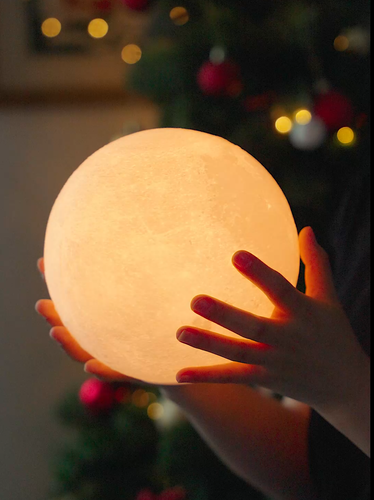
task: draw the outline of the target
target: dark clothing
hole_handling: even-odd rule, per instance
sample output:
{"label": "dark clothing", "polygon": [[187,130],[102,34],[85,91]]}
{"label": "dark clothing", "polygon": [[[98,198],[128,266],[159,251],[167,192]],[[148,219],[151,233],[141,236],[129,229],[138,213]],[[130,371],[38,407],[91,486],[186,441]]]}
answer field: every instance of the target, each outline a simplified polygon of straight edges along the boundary
{"label": "dark clothing", "polygon": [[[350,192],[343,201],[332,228],[332,246],[334,253],[331,258],[335,282],[341,302],[350,320],[351,325],[366,353],[370,356],[370,180],[368,174],[353,182]],[[368,500],[370,496],[370,459],[344,436],[315,412],[312,410],[309,439],[311,475],[317,489],[318,500]]]}

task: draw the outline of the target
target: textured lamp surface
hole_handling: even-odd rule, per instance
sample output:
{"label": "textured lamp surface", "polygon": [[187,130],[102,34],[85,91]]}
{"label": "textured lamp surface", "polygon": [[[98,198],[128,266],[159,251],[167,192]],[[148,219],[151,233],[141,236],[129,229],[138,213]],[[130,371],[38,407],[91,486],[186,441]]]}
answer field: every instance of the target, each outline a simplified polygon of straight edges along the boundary
{"label": "textured lamp surface", "polygon": [[182,325],[191,325],[233,336],[237,335],[191,312],[190,303],[194,295],[207,294],[258,315],[270,316],[274,307],[263,293],[242,276],[232,265],[231,257],[238,250],[248,250],[285,276],[292,284],[296,284],[299,270],[299,256],[297,230],[287,201],[280,188],[267,170],[245,151],[222,138],[192,130],[172,128],[163,128],[137,132],[110,143],[93,154],[70,176],[54,203],[47,226],[44,252],[46,281],[50,295],[63,322],[82,347],[99,360],[123,374],[151,383],[174,385],[176,372],[183,367],[227,363],[226,359],[183,345],[176,340],[176,330]]}

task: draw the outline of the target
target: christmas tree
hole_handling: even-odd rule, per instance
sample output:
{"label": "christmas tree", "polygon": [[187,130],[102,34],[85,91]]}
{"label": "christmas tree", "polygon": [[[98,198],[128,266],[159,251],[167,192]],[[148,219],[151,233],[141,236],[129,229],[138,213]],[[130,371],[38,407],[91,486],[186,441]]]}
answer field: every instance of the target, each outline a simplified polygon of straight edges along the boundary
{"label": "christmas tree", "polygon": [[342,190],[354,173],[368,163],[369,65],[369,2],[360,0],[353,3],[347,0],[319,1],[287,1],[255,0],[250,2],[217,0],[213,1],[185,1],[182,8],[174,9],[175,1],[162,0],[151,4],[153,20],[142,48],[142,56],[131,72],[128,86],[160,104],[162,111],[161,126],[192,128],[224,137],[245,149],[263,164],[278,182],[289,201],[299,230],[306,225],[312,225],[323,243],[329,217]]}
{"label": "christmas tree", "polygon": [[[185,0],[182,6],[171,0],[123,0],[124,7],[149,15],[151,22],[133,61],[125,86],[158,104],[162,112],[160,126],[190,128],[221,136],[239,145],[260,161],[278,182],[289,201],[298,229],[311,224],[324,245],[334,207],[341,193],[357,172],[368,167],[369,135],[369,2],[365,0],[284,1],[266,0]],[[157,424],[157,411],[163,410],[160,395],[152,388],[111,384],[90,379],[62,403],[59,413],[62,423],[76,429],[75,437],[56,462],[55,482],[52,497],[67,500],[191,500],[260,499],[265,498],[227,470],[199,437],[187,421],[179,419],[172,425],[164,427]],[[114,2],[96,2],[96,9],[109,20]]]}
{"label": "christmas tree", "polygon": [[264,500],[263,496],[229,471],[212,452],[189,423],[179,414],[167,411],[168,401],[163,400],[155,388],[130,384],[110,383],[89,377],[78,389],[72,391],[57,408],[57,416],[61,423],[73,431],[71,439],[54,459],[50,498],[58,500],[214,500],[232,500]]}

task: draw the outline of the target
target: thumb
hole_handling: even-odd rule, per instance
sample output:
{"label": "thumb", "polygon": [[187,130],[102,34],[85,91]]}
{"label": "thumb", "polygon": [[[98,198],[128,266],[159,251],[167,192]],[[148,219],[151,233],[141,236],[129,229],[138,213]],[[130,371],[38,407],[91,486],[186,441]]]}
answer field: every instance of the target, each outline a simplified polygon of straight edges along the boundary
{"label": "thumb", "polygon": [[311,227],[306,227],[301,230],[299,237],[300,253],[302,261],[305,265],[305,275],[306,295],[328,303],[339,303],[339,301],[334,284],[329,260],[327,252],[317,243],[314,233]]}

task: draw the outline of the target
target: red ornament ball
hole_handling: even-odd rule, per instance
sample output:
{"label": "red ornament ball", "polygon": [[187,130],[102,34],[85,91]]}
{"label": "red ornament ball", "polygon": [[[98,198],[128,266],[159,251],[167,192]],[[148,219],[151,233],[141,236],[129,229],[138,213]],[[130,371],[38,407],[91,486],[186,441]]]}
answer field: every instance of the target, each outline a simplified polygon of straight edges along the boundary
{"label": "red ornament ball", "polygon": [[156,495],[153,494],[152,491],[146,488],[137,493],[136,500],[155,500],[157,499]]}
{"label": "red ornament ball", "polygon": [[104,412],[110,410],[116,402],[115,390],[111,384],[94,378],[88,378],[82,385],[79,392],[79,399],[84,406],[91,411],[96,412]]}
{"label": "red ornament ball", "polygon": [[149,0],[121,0],[123,4],[123,5],[132,10],[139,11],[145,10],[149,5]]}
{"label": "red ornament ball", "polygon": [[221,63],[215,64],[210,61],[206,61],[200,68],[197,75],[197,82],[200,89],[204,94],[214,96],[234,95],[239,94],[242,86],[239,66],[235,63],[231,61],[226,60]]}
{"label": "red ornament ball", "polygon": [[349,125],[353,118],[353,107],[351,101],[343,94],[337,91],[329,91],[318,96],[315,101],[314,106],[314,114],[322,119],[322,120],[329,131],[333,131],[339,129],[340,127]]}

